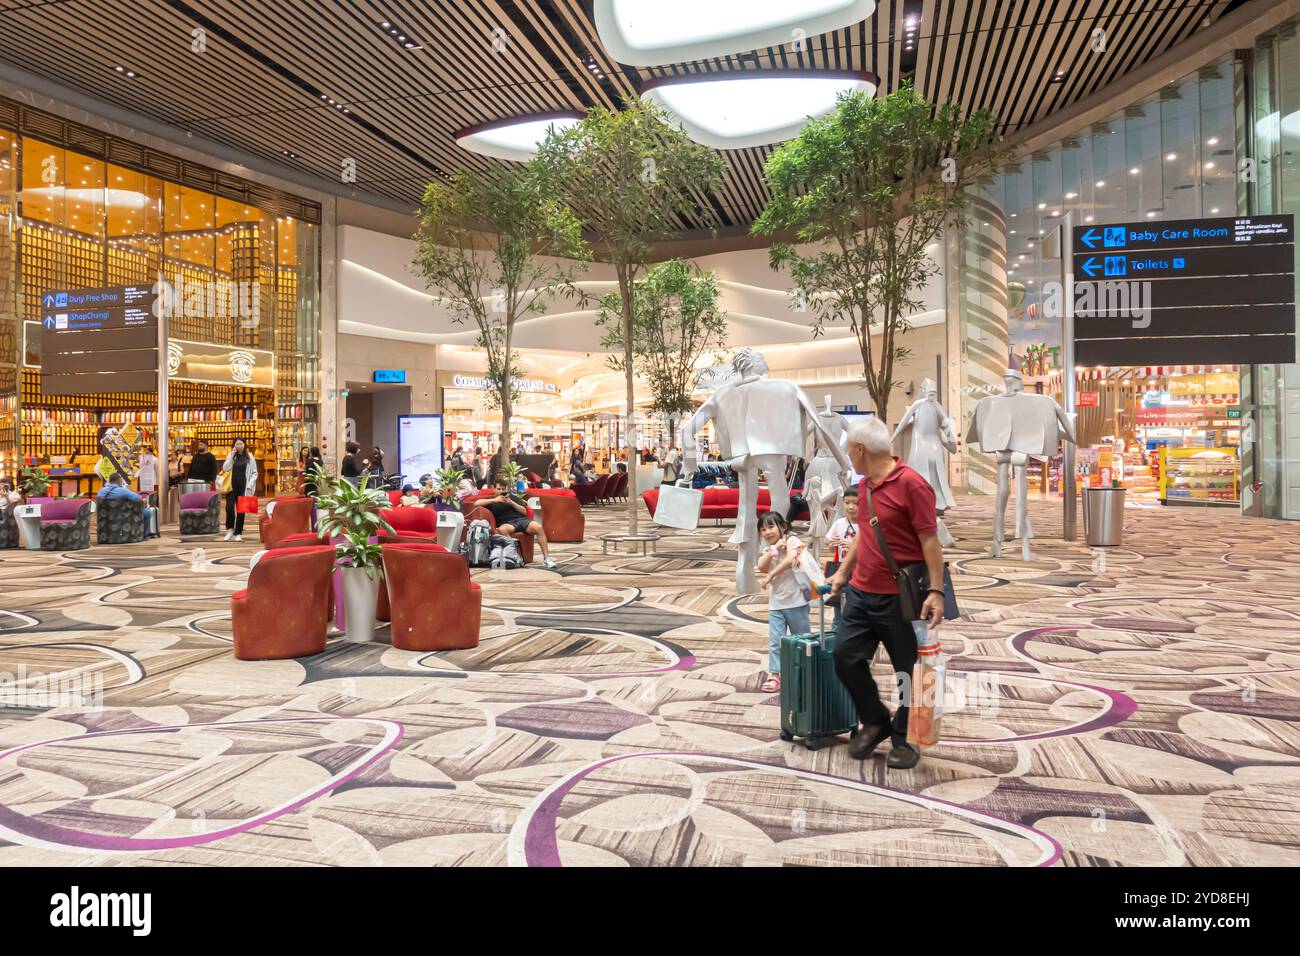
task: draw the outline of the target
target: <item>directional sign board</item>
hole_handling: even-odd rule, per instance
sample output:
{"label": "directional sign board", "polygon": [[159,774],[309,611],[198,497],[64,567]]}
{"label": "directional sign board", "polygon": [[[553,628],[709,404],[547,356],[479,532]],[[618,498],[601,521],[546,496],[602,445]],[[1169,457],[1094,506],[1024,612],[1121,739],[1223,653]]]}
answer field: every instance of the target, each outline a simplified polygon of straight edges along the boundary
{"label": "directional sign board", "polygon": [[1126,223],[1074,228],[1073,262],[1076,362],[1087,365],[1180,364],[1287,362],[1295,361],[1294,230],[1292,215]]}
{"label": "directional sign board", "polygon": [[158,318],[154,312],[158,296],[153,285],[125,285],[99,288],[45,291],[41,297],[42,360],[42,391],[48,395],[72,395],[90,392],[150,390],[157,387],[158,349]]}

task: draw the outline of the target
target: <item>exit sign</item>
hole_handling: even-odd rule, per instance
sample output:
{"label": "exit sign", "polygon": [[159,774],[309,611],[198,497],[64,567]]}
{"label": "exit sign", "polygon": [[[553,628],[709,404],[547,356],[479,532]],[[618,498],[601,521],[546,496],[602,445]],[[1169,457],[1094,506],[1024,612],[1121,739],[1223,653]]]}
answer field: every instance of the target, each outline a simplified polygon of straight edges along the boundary
{"label": "exit sign", "polygon": [[1241,409],[1237,408],[1231,408],[1226,410],[1226,417],[1230,419],[1240,419],[1242,415]]}
{"label": "exit sign", "polygon": [[373,375],[373,380],[375,383],[398,384],[406,384],[406,370],[387,369],[385,370],[374,370]]}
{"label": "exit sign", "polygon": [[1076,407],[1098,407],[1099,403],[1099,392],[1093,391],[1080,391],[1077,396]]}

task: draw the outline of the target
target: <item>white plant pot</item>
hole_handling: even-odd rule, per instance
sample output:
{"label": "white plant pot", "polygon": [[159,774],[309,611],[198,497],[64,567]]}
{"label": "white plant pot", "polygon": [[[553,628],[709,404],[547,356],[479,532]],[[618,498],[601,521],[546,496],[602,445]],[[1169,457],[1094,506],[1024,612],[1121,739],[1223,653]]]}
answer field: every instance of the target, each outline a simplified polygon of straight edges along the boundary
{"label": "white plant pot", "polygon": [[343,588],[346,638],[349,642],[362,643],[371,641],[375,627],[378,590],[382,582],[382,577],[370,578],[364,569],[345,567],[340,569]]}

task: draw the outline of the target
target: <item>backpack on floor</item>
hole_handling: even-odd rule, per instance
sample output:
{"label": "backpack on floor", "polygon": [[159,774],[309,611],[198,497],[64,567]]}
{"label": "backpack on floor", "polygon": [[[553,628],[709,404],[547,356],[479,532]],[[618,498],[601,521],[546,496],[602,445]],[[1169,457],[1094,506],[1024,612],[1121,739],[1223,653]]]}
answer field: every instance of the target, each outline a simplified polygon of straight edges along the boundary
{"label": "backpack on floor", "polygon": [[476,519],[470,523],[461,552],[471,567],[488,567],[490,559],[492,532],[488,521],[484,519]]}
{"label": "backpack on floor", "polygon": [[489,563],[491,568],[498,570],[510,570],[519,568],[524,565],[518,549],[518,544],[516,540],[510,537],[502,535],[492,535],[490,557]]}

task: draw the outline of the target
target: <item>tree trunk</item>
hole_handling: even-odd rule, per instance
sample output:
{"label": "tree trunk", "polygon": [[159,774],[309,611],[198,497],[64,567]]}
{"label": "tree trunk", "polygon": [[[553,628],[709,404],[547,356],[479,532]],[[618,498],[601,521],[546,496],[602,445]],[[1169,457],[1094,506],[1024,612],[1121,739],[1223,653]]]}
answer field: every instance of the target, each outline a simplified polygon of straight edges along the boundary
{"label": "tree trunk", "polygon": [[630,271],[625,265],[619,268],[619,283],[623,309],[622,322],[626,388],[627,416],[626,438],[628,449],[627,528],[629,534],[638,534],[638,510],[639,500],[638,477],[636,467],[636,428],[634,422],[635,408],[632,319],[634,286]]}
{"label": "tree trunk", "polygon": [[[505,349],[502,362],[503,378],[500,399],[502,415],[499,467],[510,461],[510,422],[512,414],[511,387],[512,374],[511,361],[512,338],[514,321],[512,315],[507,317],[505,332]],[[491,477],[495,481],[497,473]]]}

